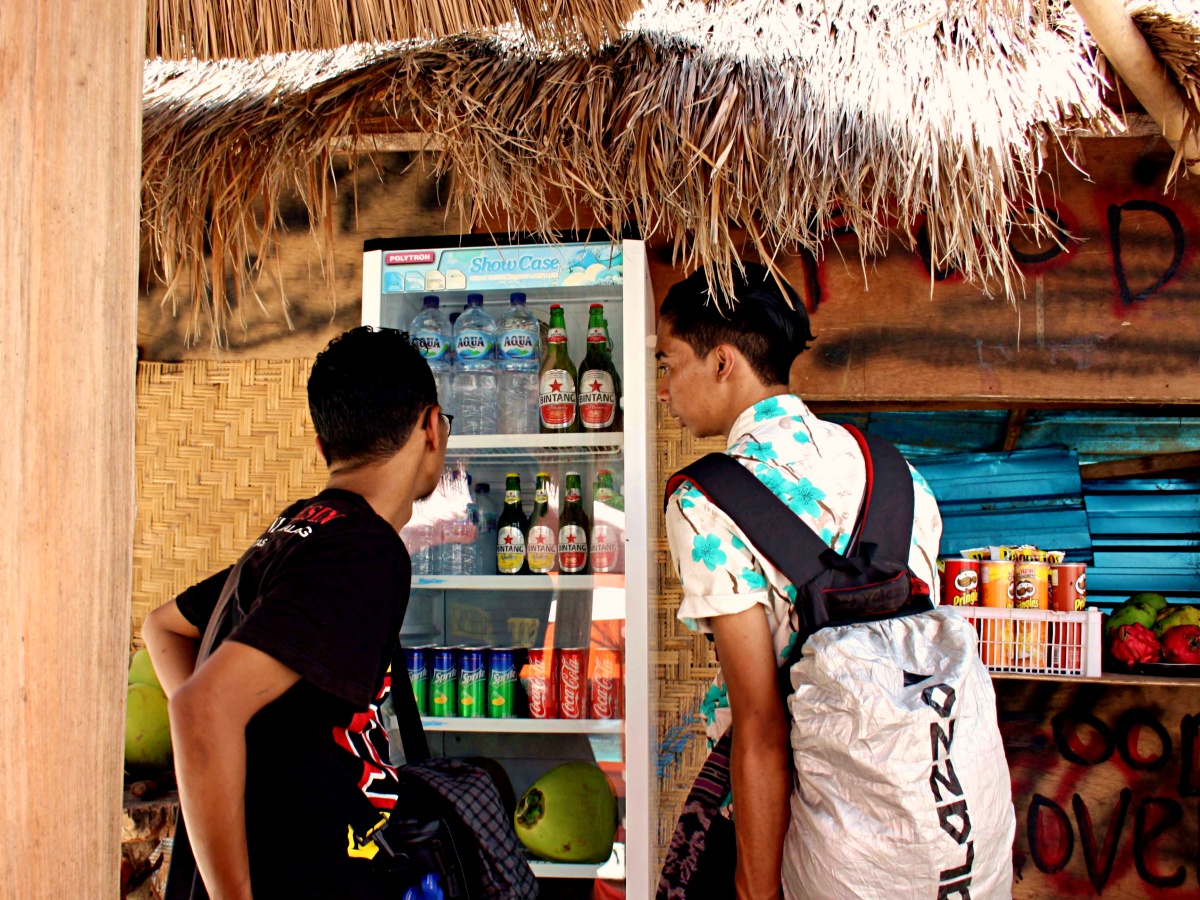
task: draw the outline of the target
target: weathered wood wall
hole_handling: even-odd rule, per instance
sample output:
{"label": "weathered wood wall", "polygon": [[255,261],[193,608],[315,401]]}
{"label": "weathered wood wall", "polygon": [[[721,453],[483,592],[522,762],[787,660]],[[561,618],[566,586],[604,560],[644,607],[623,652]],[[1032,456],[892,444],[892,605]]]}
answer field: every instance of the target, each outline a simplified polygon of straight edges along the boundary
{"label": "weathered wood wall", "polygon": [[5,426],[0,432],[0,485],[8,510],[0,539],[0,895],[6,898],[111,898],[117,896],[125,686],[133,516],[133,426],[136,322],[131,301],[136,275],[144,3],[140,0],[45,0],[5,3],[0,14],[0,144],[5,186],[0,191],[0,391],[5,407]]}

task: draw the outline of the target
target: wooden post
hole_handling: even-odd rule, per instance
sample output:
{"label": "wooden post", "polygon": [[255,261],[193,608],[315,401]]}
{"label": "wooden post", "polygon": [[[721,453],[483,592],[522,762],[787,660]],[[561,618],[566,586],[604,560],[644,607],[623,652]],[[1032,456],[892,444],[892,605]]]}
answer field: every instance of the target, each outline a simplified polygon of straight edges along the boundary
{"label": "wooden post", "polygon": [[0,162],[4,175],[0,201],[0,494],[6,507],[0,543],[0,895],[15,898],[110,898],[117,897],[125,679],[129,633],[133,498],[134,386],[144,0],[39,0],[4,3],[0,15]]}

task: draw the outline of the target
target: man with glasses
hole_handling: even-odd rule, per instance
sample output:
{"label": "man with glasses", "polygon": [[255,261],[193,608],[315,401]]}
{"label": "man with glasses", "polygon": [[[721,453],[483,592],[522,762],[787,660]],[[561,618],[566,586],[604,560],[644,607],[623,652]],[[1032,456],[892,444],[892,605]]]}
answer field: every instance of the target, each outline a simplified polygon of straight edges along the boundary
{"label": "man with glasses", "polygon": [[[336,337],[316,359],[307,387],[318,448],[330,471],[326,486],[317,496],[294,503],[278,515],[235,566],[213,575],[150,614],[142,632],[170,704],[172,734],[183,814],[199,874],[189,886],[191,897],[231,898],[384,898],[389,889],[349,827],[350,812],[366,800],[383,813],[392,808],[398,789],[379,709],[389,692],[386,676],[408,601],[411,562],[397,532],[410,519],[414,502],[432,493],[441,477],[452,418],[440,411],[432,372],[404,333],[362,327]],[[197,664],[202,638],[206,656]]]}

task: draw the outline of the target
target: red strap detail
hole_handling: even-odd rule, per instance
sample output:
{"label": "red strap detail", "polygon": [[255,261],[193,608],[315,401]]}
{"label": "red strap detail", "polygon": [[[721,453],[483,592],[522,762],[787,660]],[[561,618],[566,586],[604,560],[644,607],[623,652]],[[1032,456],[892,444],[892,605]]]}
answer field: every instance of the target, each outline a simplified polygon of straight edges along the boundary
{"label": "red strap detail", "polygon": [[873,461],[869,447],[863,434],[856,426],[849,424],[843,424],[843,428],[857,441],[863,456],[865,467],[865,485],[860,517],[854,528],[854,536],[851,546],[847,548],[845,555],[850,556],[857,552],[860,538],[865,529],[866,519],[869,512],[873,492],[874,470]]}

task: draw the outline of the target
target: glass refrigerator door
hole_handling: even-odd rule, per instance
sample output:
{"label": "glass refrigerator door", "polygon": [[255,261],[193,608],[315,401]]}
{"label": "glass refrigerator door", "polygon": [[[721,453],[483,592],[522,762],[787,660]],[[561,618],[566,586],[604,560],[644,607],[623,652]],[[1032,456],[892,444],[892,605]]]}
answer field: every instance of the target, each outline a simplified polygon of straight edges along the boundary
{"label": "glass refrigerator door", "polygon": [[[481,293],[484,310],[498,322],[515,290],[523,292],[546,337],[552,303],[563,309],[569,357],[578,368],[586,353],[589,311],[599,303],[607,322],[622,393],[623,431],[556,434],[473,434],[457,409],[443,480],[436,494],[420,504],[402,534],[413,558],[413,590],[401,638],[425,680],[415,685],[433,755],[494,760],[497,781],[517,799],[563,763],[584,763],[545,779],[540,809],[518,806],[519,828],[544,897],[650,896],[650,783],[647,511],[650,352],[646,338],[652,331],[644,243],[627,241],[496,247],[490,235],[459,238],[453,247],[414,247],[411,240],[371,242],[364,256],[364,323],[408,330],[426,295],[437,295],[443,312],[461,312],[468,293]],[[576,827],[581,809],[569,799],[573,778],[605,779],[613,790],[612,850],[601,859],[555,859],[564,834]],[[500,574],[499,553],[524,538],[529,552],[518,574]],[[528,517],[542,500],[541,529],[497,530],[517,513]],[[608,825],[591,814],[585,828],[606,849]],[[577,474],[582,496],[568,510],[568,477]],[[567,528],[581,510],[582,533]],[[577,853],[597,852],[586,840]],[[542,473],[546,490],[536,491]]]}

